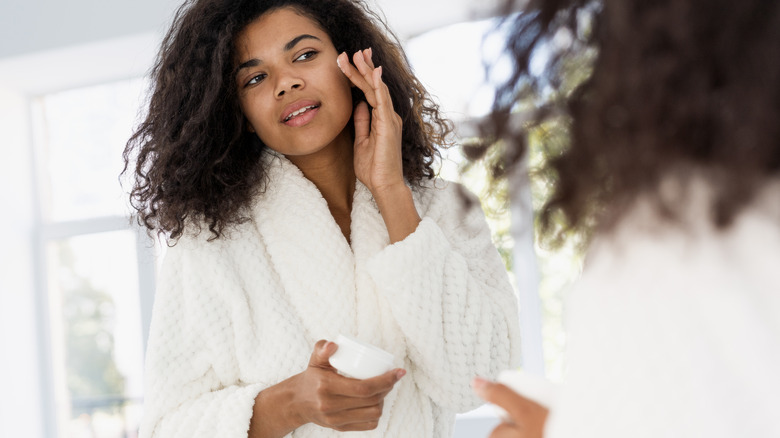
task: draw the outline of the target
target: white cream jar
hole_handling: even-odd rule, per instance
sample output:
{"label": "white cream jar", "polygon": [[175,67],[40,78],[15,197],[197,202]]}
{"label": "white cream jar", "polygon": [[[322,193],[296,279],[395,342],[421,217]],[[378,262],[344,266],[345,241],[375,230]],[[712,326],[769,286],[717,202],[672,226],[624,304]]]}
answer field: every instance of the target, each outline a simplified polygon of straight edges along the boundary
{"label": "white cream jar", "polygon": [[358,379],[366,379],[378,376],[394,368],[394,356],[390,353],[372,345],[344,335],[339,334],[335,342],[338,346],[337,350],[329,359],[330,364],[341,374],[347,377]]}

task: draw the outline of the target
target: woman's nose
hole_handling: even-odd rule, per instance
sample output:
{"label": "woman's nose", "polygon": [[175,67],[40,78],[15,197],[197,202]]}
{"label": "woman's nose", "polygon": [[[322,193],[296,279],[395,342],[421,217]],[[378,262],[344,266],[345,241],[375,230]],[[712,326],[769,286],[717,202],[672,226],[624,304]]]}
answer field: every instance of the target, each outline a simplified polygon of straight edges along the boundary
{"label": "woman's nose", "polygon": [[279,97],[290,91],[303,88],[304,84],[303,80],[294,76],[288,75],[281,78],[277,83],[276,92],[276,96]]}

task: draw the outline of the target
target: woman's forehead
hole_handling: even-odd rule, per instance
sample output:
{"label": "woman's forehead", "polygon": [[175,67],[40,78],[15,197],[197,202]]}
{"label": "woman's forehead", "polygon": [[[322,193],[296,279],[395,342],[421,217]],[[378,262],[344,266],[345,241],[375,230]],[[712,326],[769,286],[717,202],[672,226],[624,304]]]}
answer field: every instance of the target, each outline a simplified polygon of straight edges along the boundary
{"label": "woman's forehead", "polygon": [[324,44],[332,44],[328,33],[315,21],[291,7],[285,7],[267,12],[248,24],[236,37],[236,47],[240,55],[248,53],[265,52],[272,53],[278,51],[290,50],[289,44],[304,35],[312,36]]}
{"label": "woman's forehead", "polygon": [[329,38],[327,32],[318,22],[294,8],[290,7],[284,7],[267,12],[257,18],[248,24],[242,31],[239,36],[251,33],[264,36],[266,40],[275,37],[282,39],[293,34],[299,34],[303,32],[319,36],[322,35]]}

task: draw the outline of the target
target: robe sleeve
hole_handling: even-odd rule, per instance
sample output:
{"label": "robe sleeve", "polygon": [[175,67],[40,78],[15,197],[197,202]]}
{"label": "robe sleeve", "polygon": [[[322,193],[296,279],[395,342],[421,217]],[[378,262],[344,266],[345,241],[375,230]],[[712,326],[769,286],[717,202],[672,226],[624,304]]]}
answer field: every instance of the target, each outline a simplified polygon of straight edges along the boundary
{"label": "robe sleeve", "polygon": [[140,433],[141,438],[202,438],[218,436],[224,438],[246,438],[255,398],[262,388],[258,384],[248,385],[239,381],[239,369],[234,349],[234,333],[227,303],[216,293],[223,287],[230,287],[215,273],[224,271],[217,265],[225,261],[206,250],[191,247],[193,243],[182,239],[175,247],[168,249],[158,283],[146,356],[144,418]]}
{"label": "robe sleeve", "polygon": [[435,194],[416,231],[402,241],[387,247],[369,260],[367,269],[377,287],[390,303],[392,314],[404,334],[416,384],[437,404],[450,411],[464,412],[483,404],[473,393],[469,383],[476,375],[494,379],[500,370],[519,366],[520,346],[517,300],[504,265],[495,247],[478,201],[471,199],[471,206],[464,205],[455,184]]}

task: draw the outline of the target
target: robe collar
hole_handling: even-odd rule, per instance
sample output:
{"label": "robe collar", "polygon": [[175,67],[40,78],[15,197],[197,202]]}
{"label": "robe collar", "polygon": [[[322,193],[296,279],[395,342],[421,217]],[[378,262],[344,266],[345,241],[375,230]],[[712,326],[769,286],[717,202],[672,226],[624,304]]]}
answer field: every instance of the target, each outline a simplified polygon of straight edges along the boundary
{"label": "robe collar", "polygon": [[[359,290],[373,287],[362,282],[360,286],[356,283],[356,271],[363,267],[366,260],[389,245],[389,238],[383,219],[369,190],[360,181],[356,181],[351,216],[351,248],[329,210],[327,203],[315,185],[305,177],[298,167],[280,154],[268,153],[263,157],[268,178],[265,191],[258,196],[252,210],[253,218],[284,291],[304,322],[312,342],[322,338],[333,339],[340,333],[358,336],[360,331],[366,332],[365,322],[358,322],[359,295],[373,295],[373,291]],[[364,326],[361,331],[357,325]]]}

